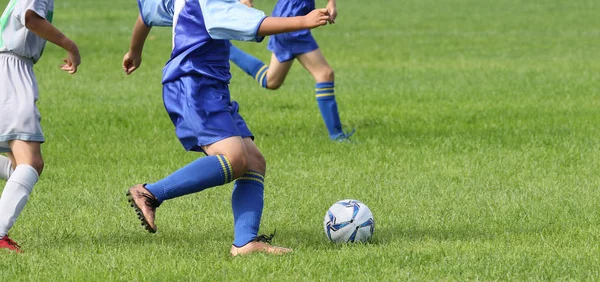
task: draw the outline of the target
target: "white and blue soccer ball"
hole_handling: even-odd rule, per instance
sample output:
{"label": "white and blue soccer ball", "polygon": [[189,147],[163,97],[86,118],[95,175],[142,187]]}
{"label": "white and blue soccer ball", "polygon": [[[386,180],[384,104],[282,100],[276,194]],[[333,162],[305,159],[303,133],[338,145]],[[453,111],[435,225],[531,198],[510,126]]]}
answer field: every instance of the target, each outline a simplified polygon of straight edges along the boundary
{"label": "white and blue soccer ball", "polygon": [[374,231],[375,223],[371,210],[363,203],[359,201],[350,199],[346,199],[337,202],[330,207],[324,218],[324,227],[325,233],[329,240],[336,243],[357,242],[365,242],[371,239]]}

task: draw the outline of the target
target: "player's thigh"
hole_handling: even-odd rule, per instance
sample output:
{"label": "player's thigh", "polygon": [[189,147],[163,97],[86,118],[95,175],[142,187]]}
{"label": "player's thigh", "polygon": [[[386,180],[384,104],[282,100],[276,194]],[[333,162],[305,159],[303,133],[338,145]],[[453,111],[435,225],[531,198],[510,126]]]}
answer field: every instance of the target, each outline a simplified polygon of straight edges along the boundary
{"label": "player's thigh", "polygon": [[283,62],[279,62],[275,54],[272,52],[269,68],[267,72],[267,84],[268,88],[273,89],[279,88],[283,83],[285,79],[291,68],[292,64],[294,60],[293,59],[288,61]]}
{"label": "player's thigh", "polygon": [[333,71],[326,60],[322,53],[320,49],[316,49],[316,50],[306,53],[297,56],[297,58],[303,66],[314,78],[318,82],[328,82],[333,81],[334,77]]}
{"label": "player's thigh", "polygon": [[212,144],[203,146],[202,148],[207,155],[211,156],[220,155],[224,155],[229,161],[233,169],[234,175],[234,179],[242,175],[246,172],[248,163],[248,154],[246,150],[245,142],[243,140],[240,136],[232,136],[216,142]]}
{"label": "player's thigh", "polygon": [[15,166],[26,164],[32,166],[40,175],[44,165],[42,156],[41,151],[41,143],[39,142],[18,140],[14,140],[9,142],[9,147],[10,145],[12,155],[14,159]]}
{"label": "player's thigh", "polygon": [[248,156],[248,170],[256,171],[261,173],[261,174],[265,175],[266,171],[266,161],[264,157],[252,139],[253,138],[244,138],[243,140],[245,145]]}

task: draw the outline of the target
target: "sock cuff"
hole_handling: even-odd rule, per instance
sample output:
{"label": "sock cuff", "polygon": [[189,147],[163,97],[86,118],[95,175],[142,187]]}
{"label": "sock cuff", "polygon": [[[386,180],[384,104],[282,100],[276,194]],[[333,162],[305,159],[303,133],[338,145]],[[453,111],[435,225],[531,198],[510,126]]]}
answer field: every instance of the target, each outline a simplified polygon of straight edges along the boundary
{"label": "sock cuff", "polygon": [[316,83],[316,87],[317,89],[322,88],[333,88],[334,86],[334,82],[319,82],[321,83]]}
{"label": "sock cuff", "polygon": [[323,82],[321,83],[316,83],[316,90],[315,88],[316,98],[334,96],[334,82]]}
{"label": "sock cuff", "polygon": [[256,73],[254,77],[255,79],[261,86],[266,88],[267,75],[268,69],[269,69],[267,65],[262,65]]}
{"label": "sock cuff", "polygon": [[221,173],[223,176],[224,180],[223,184],[229,183],[229,182],[233,181],[233,169],[230,162],[225,155],[217,155],[216,157],[218,158],[221,169]]}
{"label": "sock cuff", "polygon": [[31,166],[26,164],[22,164],[17,166],[11,176],[8,180],[8,182],[14,182],[19,184],[27,188],[31,192],[34,186],[37,182],[39,178],[38,172]]}
{"label": "sock cuff", "polygon": [[255,171],[247,171],[246,173],[237,179],[237,181],[241,181],[256,182],[261,183],[259,184],[264,185],[264,175],[259,172]]}
{"label": "sock cuff", "polygon": [[268,66],[263,64],[258,70],[254,76],[254,79],[259,82],[262,80],[263,75],[265,75],[268,69]]}

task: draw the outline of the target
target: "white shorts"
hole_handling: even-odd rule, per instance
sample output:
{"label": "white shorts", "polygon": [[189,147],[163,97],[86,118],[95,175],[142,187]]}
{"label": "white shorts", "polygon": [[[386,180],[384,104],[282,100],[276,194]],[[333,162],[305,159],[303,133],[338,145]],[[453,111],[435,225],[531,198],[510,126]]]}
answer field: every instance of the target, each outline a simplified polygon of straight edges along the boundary
{"label": "white shorts", "polygon": [[40,124],[41,117],[38,109],[36,105],[38,98],[38,85],[33,70],[33,62],[25,58],[6,52],[0,52],[0,94],[0,152],[10,152],[8,141],[17,140],[41,142],[45,141]]}

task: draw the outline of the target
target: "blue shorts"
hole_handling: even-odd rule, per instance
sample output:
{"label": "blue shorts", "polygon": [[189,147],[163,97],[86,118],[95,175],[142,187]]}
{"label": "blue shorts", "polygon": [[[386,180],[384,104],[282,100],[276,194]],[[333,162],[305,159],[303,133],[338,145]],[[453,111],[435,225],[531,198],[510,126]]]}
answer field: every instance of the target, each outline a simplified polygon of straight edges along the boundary
{"label": "blue shorts", "polygon": [[231,101],[228,87],[226,83],[211,78],[195,75],[197,76],[184,76],[163,85],[163,99],[164,105],[175,127],[176,134],[181,143],[186,150],[204,152],[202,146],[209,145],[229,137],[239,136],[243,138],[254,137],[239,113],[239,106],[237,102]]}
{"label": "blue shorts", "polygon": [[[284,62],[293,59],[298,55],[304,54],[315,50],[319,48],[309,29],[300,31],[292,32],[270,36],[268,45],[268,49],[275,54],[279,62]],[[303,16],[315,9],[315,4],[314,0],[279,0],[276,5],[271,16],[278,17],[284,17]]]}

